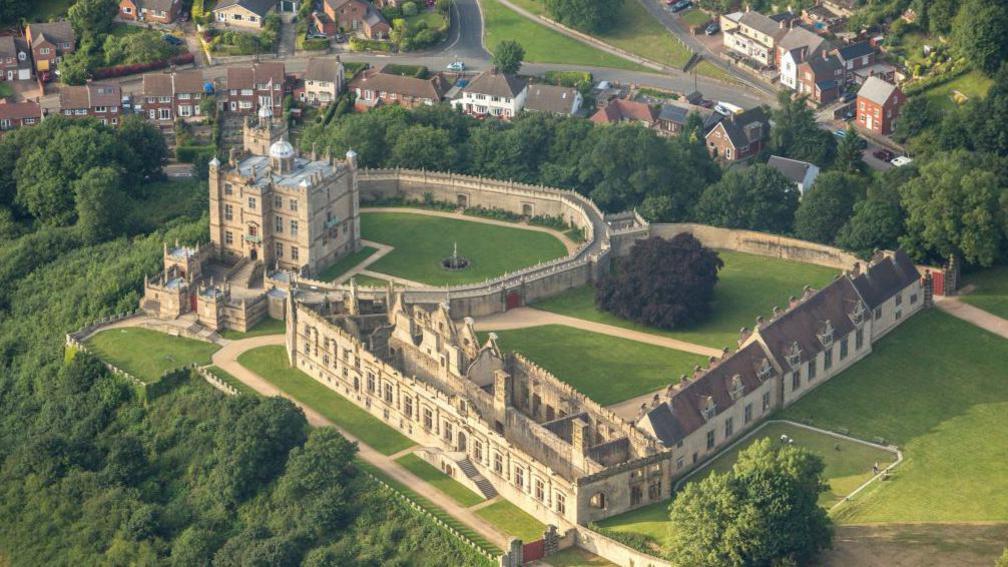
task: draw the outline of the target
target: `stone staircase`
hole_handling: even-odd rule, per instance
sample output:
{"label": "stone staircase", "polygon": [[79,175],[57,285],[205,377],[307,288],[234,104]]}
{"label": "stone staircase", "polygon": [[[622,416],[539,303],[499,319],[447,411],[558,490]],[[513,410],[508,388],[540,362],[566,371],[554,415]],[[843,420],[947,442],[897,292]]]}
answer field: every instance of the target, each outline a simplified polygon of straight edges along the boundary
{"label": "stone staircase", "polygon": [[476,484],[480,491],[486,499],[490,499],[496,497],[498,493],[489,481],[480,474],[468,457],[463,457],[460,459],[453,459],[465,475]]}
{"label": "stone staircase", "polygon": [[251,288],[260,287],[262,282],[263,266],[262,262],[257,261],[255,262],[248,261],[237,271],[232,275],[232,281],[238,286],[246,288]]}

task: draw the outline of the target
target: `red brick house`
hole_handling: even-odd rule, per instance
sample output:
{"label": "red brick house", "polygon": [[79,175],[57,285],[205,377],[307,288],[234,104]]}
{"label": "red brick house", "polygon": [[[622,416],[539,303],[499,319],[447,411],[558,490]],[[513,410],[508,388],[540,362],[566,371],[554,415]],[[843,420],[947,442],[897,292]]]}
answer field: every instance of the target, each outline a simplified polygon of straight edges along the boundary
{"label": "red brick house", "polygon": [[6,131],[15,129],[24,126],[33,125],[41,121],[42,113],[40,105],[36,102],[26,102],[10,103],[5,101],[5,99],[0,99],[0,131]]}
{"label": "red brick house", "polygon": [[64,54],[71,53],[76,49],[76,36],[70,23],[66,21],[49,23],[31,23],[26,28],[26,36],[30,46],[35,64],[37,73],[42,80],[50,80],[53,72]]}
{"label": "red brick house", "polygon": [[200,70],[189,70],[172,73],[151,73],[143,75],[142,111],[149,120],[163,126],[171,125],[176,118],[187,118],[201,115],[199,105],[203,97],[203,76]]}
{"label": "red brick house", "polygon": [[336,25],[339,29],[351,33],[359,33],[369,39],[387,39],[391,27],[378,10],[370,3],[363,0],[324,0],[324,12]]}
{"label": "red brick house", "polygon": [[118,125],[121,112],[121,90],[119,85],[113,84],[90,83],[80,86],[63,86],[59,94],[59,113],[71,118],[79,118],[94,117],[104,124],[113,125]]}
{"label": "red brick house", "polygon": [[854,73],[859,70],[876,64],[876,55],[875,48],[871,46],[868,42],[858,42],[841,47],[836,50],[836,54],[844,68],[846,74],[845,77],[848,81],[853,80]]}
{"label": "red brick house", "polygon": [[907,98],[898,87],[877,77],[873,76],[867,79],[858,92],[856,106],[856,121],[859,126],[871,132],[882,135],[887,135],[891,133],[901,108]]}
{"label": "red brick house", "polygon": [[597,124],[609,124],[623,122],[639,123],[648,128],[654,127],[659,113],[650,106],[644,103],[622,99],[615,99],[592,115],[590,120]]}
{"label": "red brick house", "polygon": [[31,80],[31,67],[30,48],[25,40],[19,37],[9,36],[1,36],[0,41],[0,81]]}
{"label": "red brick house", "polygon": [[119,0],[119,15],[122,19],[126,20],[167,24],[174,22],[181,12],[181,0]]}
{"label": "red brick house", "polygon": [[799,93],[808,95],[810,100],[822,104],[827,104],[839,98],[845,83],[845,74],[843,66],[836,55],[825,52],[809,57],[797,65],[797,84]]}
{"label": "red brick house", "polygon": [[356,94],[355,109],[363,112],[380,105],[396,104],[409,108],[424,105],[435,105],[442,101],[449,86],[440,72],[427,79],[385,73],[383,67],[379,69],[369,69],[359,75],[349,84],[349,89]]}
{"label": "red brick house", "polygon": [[716,124],[705,136],[707,147],[712,157],[725,161],[737,161],[744,160],[757,154],[763,149],[769,136],[770,125],[768,118],[762,108],[757,107],[738,114],[729,115]]}
{"label": "red brick house", "polygon": [[283,113],[282,104],[285,93],[285,65],[281,62],[259,62],[250,67],[229,67],[227,73],[226,96],[220,98],[223,109],[244,114],[255,114],[260,106],[272,105],[273,116],[279,116]]}

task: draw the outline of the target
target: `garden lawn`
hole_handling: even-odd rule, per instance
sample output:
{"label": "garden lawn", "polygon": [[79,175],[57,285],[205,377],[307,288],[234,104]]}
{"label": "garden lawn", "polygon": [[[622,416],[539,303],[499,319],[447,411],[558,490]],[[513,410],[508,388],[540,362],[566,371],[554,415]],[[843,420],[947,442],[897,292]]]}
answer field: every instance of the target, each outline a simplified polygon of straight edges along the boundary
{"label": "garden lawn", "polygon": [[1001,266],[984,270],[970,275],[965,278],[965,284],[971,284],[976,287],[971,293],[957,297],[962,301],[1008,320],[1008,266]]}
{"label": "garden lawn", "polygon": [[13,95],[13,88],[5,82],[0,82],[0,99],[2,99]]}
{"label": "garden lawn", "polygon": [[418,14],[404,18],[409,28],[414,29],[421,22],[425,23],[428,29],[437,30],[445,26],[445,18],[435,10],[421,10]]}
{"label": "garden lawn", "polygon": [[363,246],[360,250],[352,253],[344,257],[328,267],[320,273],[317,279],[327,282],[331,282],[338,279],[351,269],[367,259],[373,254],[379,251],[378,249],[370,246]]}
{"label": "garden lawn", "polygon": [[46,22],[53,18],[59,18],[65,16],[69,8],[76,0],[18,0],[32,4],[26,19],[29,22]]}
{"label": "garden lawn", "polygon": [[237,340],[260,336],[282,334],[286,331],[285,321],[281,319],[277,319],[267,316],[255,325],[247,332],[241,332],[228,329],[220,333],[222,337],[231,340]]}
{"label": "garden lawn", "polygon": [[712,19],[706,12],[698,9],[690,9],[681,13],[680,16],[682,22],[688,26],[697,26],[709,21]]}
{"label": "garden lawn", "polygon": [[476,514],[486,520],[505,534],[518,538],[526,542],[536,541],[542,538],[546,528],[544,524],[506,500],[502,499],[478,510]]}
{"label": "garden lawn", "polygon": [[383,454],[390,455],[415,445],[411,440],[299,370],[289,366],[284,346],[274,345],[249,350],[238,357],[238,362],[289,395],[318,412],[349,433]]}
{"label": "garden lawn", "polygon": [[101,359],[128,372],[144,382],[151,383],[158,381],[166,371],[193,364],[205,365],[210,363],[212,354],[220,348],[218,345],[194,339],[178,337],[148,329],[129,327],[111,329],[99,332],[85,341],[88,348]]}
{"label": "garden lawn", "polygon": [[402,466],[464,507],[469,507],[481,502],[485,499],[414,454],[407,454],[395,460]]}
{"label": "garden lawn", "polygon": [[255,395],[258,393],[229,373],[216,366],[210,366],[208,369],[212,374],[227,384],[233,387],[241,393],[246,394]]}
{"label": "garden lawn", "polygon": [[953,97],[954,91],[958,91],[972,100],[980,99],[985,96],[993,83],[992,79],[975,70],[964,74],[948,82],[933,87],[921,93],[929,100],[931,106],[943,111],[950,111],[958,106]]}
{"label": "garden lawn", "polygon": [[548,561],[552,567],[616,567],[616,565],[601,557],[592,554],[575,546],[563,550],[549,556]]}
{"label": "garden lawn", "polygon": [[1005,473],[1008,450],[1008,341],[933,309],[915,316],[873,346],[876,352],[810,393],[782,413],[784,417],[831,429],[847,428],[856,437],[867,439],[882,438],[901,447],[905,458],[890,481],[873,484],[854,500],[837,510],[835,517],[844,523],[1008,521],[1008,477]]}
{"label": "garden lawn", "polygon": [[596,308],[594,288],[587,285],[534,304],[535,308],[606,324],[669,337],[715,348],[735,347],[739,329],[744,326],[752,329],[758,315],[770,316],[773,306],[785,308],[791,295],[800,295],[805,284],[820,288],[831,281],[838,271],[832,268],[729,251],[718,251],[725,265],[719,273],[719,282],[716,286],[711,316],[708,320],[690,329],[667,331],[637,324]]}
{"label": "garden lawn", "polygon": [[683,374],[690,374],[695,364],[706,364],[705,357],[672,349],[559,325],[547,325],[497,332],[500,348],[517,352],[546,369],[601,405],[609,405],[663,388]]}
{"label": "garden lawn", "polygon": [[566,64],[593,67],[606,67],[646,72],[646,68],[568,37],[531,20],[507,8],[497,0],[483,0],[480,4],[483,12],[485,33],[484,42],[490,51],[503,40],[517,40],[525,50],[525,61],[529,62]]}
{"label": "garden lawn", "polygon": [[[544,261],[566,256],[566,248],[557,238],[547,233],[460,220],[414,214],[377,212],[361,214],[363,238],[393,246],[394,250],[369,266],[370,270],[432,285],[447,285],[479,282]],[[466,269],[455,272],[442,268],[441,260],[451,255],[456,242],[460,256],[466,257],[472,264]]]}

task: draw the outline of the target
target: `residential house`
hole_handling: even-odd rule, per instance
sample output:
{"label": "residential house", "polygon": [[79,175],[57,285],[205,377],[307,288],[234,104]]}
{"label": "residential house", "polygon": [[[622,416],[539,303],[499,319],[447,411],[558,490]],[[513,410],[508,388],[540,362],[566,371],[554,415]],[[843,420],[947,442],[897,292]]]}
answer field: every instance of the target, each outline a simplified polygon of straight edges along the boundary
{"label": "residential house", "polygon": [[282,104],[285,93],[285,69],[284,62],[258,62],[251,67],[229,67],[227,71],[226,83],[226,96],[219,97],[218,105],[223,109],[244,114],[254,114],[259,107],[270,106],[274,116],[281,116],[283,111]]}
{"label": "residential house", "polygon": [[338,24],[324,12],[314,11],[311,15],[311,22],[314,30],[329,37],[333,37],[338,31]]}
{"label": "residential house", "polygon": [[525,111],[534,111],[565,115],[574,115],[578,113],[583,102],[583,98],[580,92],[575,88],[541,84],[534,84],[529,86],[529,90],[525,105]]}
{"label": "residential house", "polygon": [[895,66],[891,64],[882,62],[878,62],[869,66],[856,69],[853,73],[853,82],[858,85],[863,85],[866,80],[871,77],[876,77],[886,82],[898,85],[905,79],[905,75]]}
{"label": "residential house", "polygon": [[771,67],[775,65],[777,44],[787,32],[787,24],[783,21],[779,22],[758,12],[748,11],[739,18],[737,27],[723,34],[724,46],[730,51],[738,54],[764,67]]}
{"label": "residential house", "polygon": [[80,86],[72,86],[66,85],[61,88],[59,95],[59,112],[67,117],[76,118],[92,117],[104,124],[113,125],[118,125],[121,112],[121,90],[118,84],[89,83]]}
{"label": "residential house", "polygon": [[767,162],[768,166],[778,171],[795,184],[801,194],[810,189],[819,173],[820,169],[814,164],[807,162],[788,158],[780,156],[772,155]]}
{"label": "residential house", "polygon": [[610,124],[624,122],[637,123],[649,128],[655,127],[659,112],[656,109],[645,103],[623,99],[614,99],[606,106],[600,109],[590,117],[591,121],[597,124]]}
{"label": "residential house", "polygon": [[277,6],[277,0],[218,0],[212,11],[214,21],[221,25],[254,30],[262,29],[266,16]]}
{"label": "residential house", "polygon": [[814,27],[817,32],[822,33],[829,33],[833,32],[844,23],[845,18],[835,14],[821,5],[814,5],[802,10],[801,19],[808,25]]}
{"label": "residential house", "polygon": [[324,0],[323,5],[324,12],[331,20],[335,22],[340,30],[351,33],[359,33],[369,39],[387,39],[390,27],[388,23],[377,9],[369,2],[362,0]]}
{"label": "residential house", "polygon": [[920,275],[912,260],[900,249],[890,255],[877,254],[863,273],[855,273],[852,282],[867,305],[872,318],[872,341],[877,340],[894,328],[904,319],[919,311],[924,305],[924,292]]}
{"label": "residential house", "polygon": [[760,152],[763,148],[769,136],[770,125],[768,117],[761,107],[757,107],[738,114],[732,114],[722,119],[707,133],[705,137],[708,150],[713,157],[726,161],[737,161],[746,159]]}
{"label": "residential house", "polygon": [[681,133],[685,127],[689,117],[690,109],[682,106],[671,104],[663,104],[660,108],[656,122],[657,129],[660,134],[667,135],[677,135]]}
{"label": "residential house", "polygon": [[32,52],[32,56],[35,62],[36,72],[42,80],[48,80],[65,53],[72,53],[76,48],[76,37],[73,29],[69,22],[65,21],[48,23],[31,23],[26,28],[26,36]]}
{"label": "residential house", "polygon": [[0,81],[31,80],[31,60],[29,56],[30,48],[24,38],[9,36],[0,36]]}
{"label": "residential house", "polygon": [[339,93],[343,90],[344,82],[344,66],[338,57],[334,58],[310,58],[304,77],[304,90],[305,102],[315,105],[327,105],[335,101]]}
{"label": "residential house", "polygon": [[500,118],[509,119],[518,114],[524,107],[529,89],[526,80],[514,75],[501,73],[495,69],[483,72],[473,79],[467,86],[462,89],[460,98],[456,99],[452,103],[456,108],[460,108],[468,114],[476,116],[491,116]]}
{"label": "residential house", "polygon": [[34,125],[42,120],[42,113],[40,105],[36,102],[32,101],[20,102],[8,102],[4,99],[0,99],[0,131],[6,131],[15,129],[24,126]]}
{"label": "residential house", "polygon": [[820,36],[800,26],[787,31],[778,44],[776,51],[776,63],[780,71],[780,83],[792,90],[798,90],[798,65],[813,56],[817,55],[830,48],[829,42]]}
{"label": "residential house", "polygon": [[358,75],[349,85],[349,90],[355,93],[355,109],[363,112],[380,105],[396,104],[409,108],[424,105],[429,106],[437,104],[443,100],[449,86],[439,72],[426,79],[384,72],[384,67],[376,69],[369,69]]}
{"label": "residential house", "polygon": [[187,118],[201,115],[200,104],[204,95],[204,80],[201,70],[189,70],[170,73],[151,73],[143,75],[142,102],[142,110],[149,120],[164,126],[171,126],[176,118]]}
{"label": "residential house", "polygon": [[854,73],[858,70],[875,65],[876,61],[876,55],[875,48],[865,41],[846,45],[837,49],[836,54],[844,69],[845,73],[845,79],[847,82],[854,80]]}
{"label": "residential house", "polygon": [[119,15],[122,19],[126,20],[167,24],[174,22],[181,12],[181,0],[119,0]]}
{"label": "residential house", "polygon": [[822,5],[827,9],[838,16],[849,17],[853,15],[858,8],[858,0],[822,0]]}
{"label": "residential house", "polygon": [[869,77],[860,88],[857,94],[856,119],[858,125],[875,134],[887,135],[891,133],[901,108],[907,98],[898,87],[877,77]]}
{"label": "residential house", "polygon": [[798,79],[797,93],[807,95],[809,99],[820,104],[827,104],[839,98],[844,86],[844,72],[843,65],[835,55],[823,51],[818,54],[807,57],[803,62],[798,65],[797,75]]}

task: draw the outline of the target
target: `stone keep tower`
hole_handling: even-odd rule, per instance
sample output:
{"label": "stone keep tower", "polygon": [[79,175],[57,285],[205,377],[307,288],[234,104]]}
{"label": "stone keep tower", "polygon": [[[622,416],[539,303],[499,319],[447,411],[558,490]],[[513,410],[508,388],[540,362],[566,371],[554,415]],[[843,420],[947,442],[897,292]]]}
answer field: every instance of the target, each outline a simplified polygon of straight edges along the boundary
{"label": "stone keep tower", "polygon": [[257,121],[253,122],[251,118],[247,118],[243,126],[243,147],[245,151],[254,155],[268,155],[270,147],[275,143],[287,139],[288,129],[285,121],[275,118],[269,105],[260,107]]}

